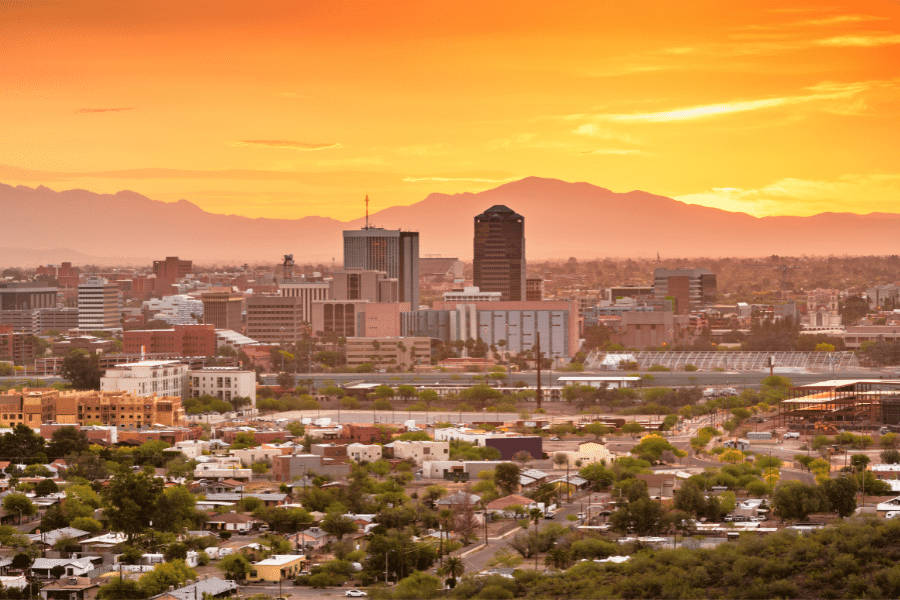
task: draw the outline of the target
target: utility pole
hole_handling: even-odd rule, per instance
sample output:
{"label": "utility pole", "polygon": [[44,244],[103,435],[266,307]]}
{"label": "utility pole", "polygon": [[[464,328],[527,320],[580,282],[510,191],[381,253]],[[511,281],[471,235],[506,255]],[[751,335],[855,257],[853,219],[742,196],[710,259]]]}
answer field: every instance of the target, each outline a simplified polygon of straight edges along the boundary
{"label": "utility pole", "polygon": [[539,412],[542,407],[542,390],[541,379],[542,359],[542,355],[540,347],[540,333],[539,330],[536,334],[536,348],[537,370],[536,402],[536,407]]}

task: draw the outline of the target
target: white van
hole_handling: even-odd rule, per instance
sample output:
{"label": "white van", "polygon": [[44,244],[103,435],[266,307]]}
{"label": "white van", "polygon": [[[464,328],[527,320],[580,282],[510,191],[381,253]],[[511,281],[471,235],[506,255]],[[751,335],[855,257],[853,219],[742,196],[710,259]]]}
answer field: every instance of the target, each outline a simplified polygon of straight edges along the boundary
{"label": "white van", "polygon": [[801,435],[797,432],[787,431],[783,436],[784,439],[799,439]]}

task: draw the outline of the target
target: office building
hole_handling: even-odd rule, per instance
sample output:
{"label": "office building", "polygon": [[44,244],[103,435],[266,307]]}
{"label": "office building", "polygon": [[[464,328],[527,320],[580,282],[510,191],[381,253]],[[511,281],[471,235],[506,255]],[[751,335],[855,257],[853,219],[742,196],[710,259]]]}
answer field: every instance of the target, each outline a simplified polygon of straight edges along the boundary
{"label": "office building", "polygon": [[132,363],[119,364],[107,369],[101,380],[100,391],[123,392],[136,396],[145,397],[158,395],[183,397],[186,392],[188,365],[177,361],[155,360],[145,360]]}
{"label": "office building", "polygon": [[0,325],[0,361],[10,362],[16,365],[21,365],[32,364],[34,361],[34,344],[30,333],[18,331],[14,331],[12,327],[8,325]]}
{"label": "office building", "polygon": [[417,365],[426,365],[431,363],[431,339],[423,337],[347,337],[345,347],[345,352],[347,365],[353,367],[368,363],[372,364],[376,369],[383,369],[407,371]]}
{"label": "office building", "polygon": [[166,354],[178,356],[215,356],[217,348],[216,332],[213,325],[203,324],[199,325],[177,325],[170,329],[138,330],[128,330],[123,333],[123,351],[127,354]]}
{"label": "office building", "polygon": [[188,376],[189,393],[190,397],[197,397],[205,395],[210,395],[229,402],[235,397],[249,398],[251,401],[250,408],[256,408],[256,372],[244,370],[234,367],[206,367],[189,371]]}
{"label": "office building", "polygon": [[102,278],[91,278],[78,286],[78,329],[85,331],[99,331],[120,330],[122,326],[122,295],[117,285]]}
{"label": "office building", "polygon": [[1,283],[0,288],[0,312],[9,311],[30,310],[42,308],[55,308],[57,304],[57,287],[42,286],[30,283]]}
{"label": "office building", "polygon": [[395,278],[388,277],[386,273],[382,271],[352,269],[334,272],[330,284],[330,300],[366,300],[372,302],[401,302],[399,295],[399,281]]}
{"label": "office building", "polygon": [[212,324],[217,329],[227,329],[239,332],[243,330],[242,316],[244,303],[243,295],[227,292],[209,292],[201,295],[203,306],[203,323]]}
{"label": "office building", "polygon": [[312,302],[331,299],[329,282],[295,281],[289,280],[283,280],[278,282],[279,295],[283,297],[296,298],[300,298],[300,316],[301,320],[307,323],[311,323]]}
{"label": "office building", "polygon": [[404,302],[378,303],[361,300],[349,301],[331,300],[313,303],[312,330],[315,336],[334,337],[395,337],[401,334],[401,313],[411,312],[410,304]]}
{"label": "office building", "polygon": [[403,314],[402,335],[425,335],[438,338],[446,343],[461,340],[480,339],[489,346],[493,345],[512,354],[530,350],[536,345],[538,332],[541,338],[541,350],[546,358],[563,358],[573,356],[578,349],[579,339],[579,321],[575,303],[567,300],[535,302],[500,302],[454,303],[436,302],[432,310],[424,311],[425,317]]}
{"label": "office building", "polygon": [[48,265],[36,267],[36,276],[43,277],[56,281],[59,287],[64,288],[73,288],[77,287],[79,281],[80,271],[79,267],[73,267],[71,262],[63,262],[59,265]]}
{"label": "office building", "polygon": [[64,332],[78,327],[78,309],[75,307],[63,307],[59,308],[44,308],[36,310],[37,316],[37,325],[39,334],[45,334],[51,331]]}
{"label": "office building", "polygon": [[484,302],[500,302],[502,293],[498,291],[491,292],[481,291],[477,286],[466,286],[461,289],[457,289],[442,293],[444,302],[451,303]]}
{"label": "office building", "polygon": [[687,314],[700,308],[703,304],[715,301],[717,291],[716,275],[707,269],[696,268],[692,269],[668,269],[660,268],[654,270],[654,296],[658,300],[670,298],[674,301],[674,309],[676,314]]}
{"label": "office building", "polygon": [[495,205],[474,218],[473,284],[484,292],[500,292],[502,301],[522,301],[526,299],[526,269],[524,223],[525,218],[503,205]]}
{"label": "office building", "polygon": [[388,278],[397,278],[399,287],[399,301],[410,303],[414,311],[419,307],[419,232],[408,232],[371,227],[367,227],[357,230],[347,230],[343,231],[344,253],[344,269],[384,271]]}
{"label": "office building", "polygon": [[179,280],[185,277],[192,272],[192,261],[188,260],[182,260],[177,257],[166,257],[165,260],[154,261],[152,269],[155,276],[155,288],[154,293],[160,296],[172,293],[172,286]]}
{"label": "office building", "polygon": [[304,299],[299,296],[292,297],[255,295],[247,298],[247,321],[246,332],[247,336],[260,342],[281,344],[294,343],[298,342],[304,335],[309,333],[309,328],[303,312]]}
{"label": "office building", "polygon": [[200,323],[203,319],[204,306],[201,300],[186,294],[175,294],[143,301],[142,310],[148,319],[163,321],[171,325],[184,325]]}
{"label": "office building", "polygon": [[543,300],[543,279],[539,277],[528,277],[526,280],[526,301],[536,301],[538,302]]}

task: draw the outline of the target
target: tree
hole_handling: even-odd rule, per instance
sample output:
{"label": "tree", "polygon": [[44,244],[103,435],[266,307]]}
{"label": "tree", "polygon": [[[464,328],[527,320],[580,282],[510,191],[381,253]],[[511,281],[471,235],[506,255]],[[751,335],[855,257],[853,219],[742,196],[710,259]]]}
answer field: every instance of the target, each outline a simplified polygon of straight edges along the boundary
{"label": "tree", "polygon": [[64,359],[60,369],[61,376],[70,382],[73,388],[78,390],[99,389],[102,372],[99,365],[99,361],[97,355],[80,349],[74,349]]}
{"label": "tree", "polygon": [[775,515],[782,519],[789,519],[804,520],[811,512],[819,512],[823,507],[823,497],[820,489],[814,485],[809,485],[796,481],[787,481],[778,485],[773,496],[773,506]]}
{"label": "tree", "polygon": [[356,532],[358,528],[355,522],[350,518],[338,512],[329,512],[322,521],[321,528],[328,533],[336,537],[340,541],[344,535],[348,535]]}
{"label": "tree", "polygon": [[44,439],[32,429],[26,425],[18,423],[13,430],[0,436],[0,456],[12,458],[28,463],[37,462],[46,463],[45,444]]}
{"label": "tree", "polygon": [[622,532],[633,532],[638,535],[647,535],[658,531],[663,525],[663,519],[664,513],[660,503],[645,497],[631,502],[615,511],[610,517],[610,522],[613,528]]}
{"label": "tree", "polygon": [[523,469],[533,458],[530,452],[523,450],[517,452],[513,455],[512,459],[517,462],[521,463]]}
{"label": "tree", "polygon": [[495,469],[494,480],[497,486],[506,494],[512,494],[518,489],[519,483],[519,479],[521,470],[519,466],[514,463],[508,462],[498,464]]}
{"label": "tree", "polygon": [[851,477],[844,476],[836,479],[829,479],[823,482],[822,487],[830,509],[838,514],[842,518],[849,516],[853,514],[857,506],[856,497],[857,486],[855,482]]}
{"label": "tree", "polygon": [[196,572],[187,566],[183,560],[178,559],[167,562],[158,564],[153,570],[141,576],[138,582],[138,586],[141,592],[146,596],[153,596],[167,590],[170,586],[175,587],[179,587],[189,579],[196,578]]}
{"label": "tree", "polygon": [[862,454],[856,454],[851,457],[850,461],[852,466],[854,470],[859,471],[864,471],[870,462],[870,458],[866,455]]}
{"label": "tree", "polygon": [[19,522],[21,522],[21,517],[33,515],[36,511],[35,506],[25,494],[14,492],[3,497],[2,507],[8,512],[19,515]]}
{"label": "tree", "polygon": [[621,428],[622,433],[630,434],[633,438],[637,434],[641,433],[644,428],[639,424],[635,422],[629,422],[624,424]]}
{"label": "tree", "polygon": [[293,389],[296,379],[295,375],[283,371],[278,374],[276,378],[276,382],[281,389],[285,390],[289,390]]}
{"label": "tree", "polygon": [[458,556],[449,556],[444,562],[444,564],[440,571],[444,575],[449,577],[449,585],[451,588],[455,587],[456,581],[458,579],[462,576],[465,571],[465,564]]}
{"label": "tree", "polygon": [[191,492],[182,485],[176,485],[165,489],[159,497],[157,513],[154,519],[154,529],[179,533],[185,529],[190,529],[203,524],[205,520],[204,515],[195,509],[196,500]]}
{"label": "tree", "polygon": [[593,490],[607,490],[612,484],[615,479],[615,474],[603,464],[599,462],[594,462],[580,469],[579,476],[591,482]]}
{"label": "tree", "polygon": [[610,433],[610,428],[600,423],[591,423],[583,427],[583,432],[587,434],[593,435],[598,442],[602,437]]}
{"label": "tree", "polygon": [[679,450],[670,444],[666,439],[659,435],[655,434],[648,434],[642,438],[640,442],[631,449],[631,453],[642,459],[652,463],[660,462],[663,453],[670,453],[676,456],[683,456],[684,452]]}
{"label": "tree", "polygon": [[59,488],[55,482],[51,479],[43,479],[36,484],[34,490],[36,495],[41,497],[50,495],[57,492]]}
{"label": "tree", "polygon": [[125,598],[134,599],[139,599],[147,597],[140,588],[137,581],[126,579],[114,578],[108,583],[101,586],[98,591],[97,598],[100,600],[120,600]]}
{"label": "tree", "polygon": [[882,462],[888,464],[895,464],[900,463],[900,451],[893,448],[881,450],[880,457]]}
{"label": "tree", "polygon": [[48,456],[53,459],[66,457],[75,454],[79,454],[88,450],[90,444],[86,435],[83,431],[72,426],[66,426],[55,430],[47,449]]}
{"label": "tree", "polygon": [[227,556],[218,563],[218,568],[221,569],[227,579],[238,581],[243,581],[251,569],[251,564],[247,558],[241,553],[235,553]]}
{"label": "tree", "polygon": [[881,447],[887,449],[892,449],[897,448],[898,444],[898,434],[891,432],[884,434],[880,436],[879,442]]}
{"label": "tree", "polygon": [[441,595],[441,583],[438,578],[430,574],[419,571],[416,571],[407,577],[399,581],[397,585],[391,593],[391,598],[402,599],[417,599],[430,600]]}
{"label": "tree", "polygon": [[[163,482],[143,472],[124,470],[115,475],[104,490],[105,514],[112,529],[125,533],[130,541],[139,533],[150,526],[158,511],[158,505],[163,489]],[[157,523],[157,525],[163,527],[165,523]]]}

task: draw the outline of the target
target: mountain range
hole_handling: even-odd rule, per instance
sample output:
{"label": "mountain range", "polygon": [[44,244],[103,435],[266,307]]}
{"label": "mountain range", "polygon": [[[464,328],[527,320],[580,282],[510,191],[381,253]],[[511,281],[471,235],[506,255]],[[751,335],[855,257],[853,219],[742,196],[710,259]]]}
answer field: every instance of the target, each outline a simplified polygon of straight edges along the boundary
{"label": "mountain range", "polygon": [[[375,226],[420,231],[420,252],[471,259],[473,217],[494,204],[505,204],[525,217],[527,257],[531,259],[655,256],[658,252],[666,257],[801,255],[856,255],[897,253],[900,213],[824,213],[807,217],[785,216],[757,218],[747,214],[694,205],[642,191],[618,193],[587,183],[530,177],[477,193],[432,194],[416,204],[389,208],[372,214],[369,222]],[[344,222],[314,215],[295,220],[258,218],[208,213],[186,199],[171,203],[156,201],[129,190],[105,195],[83,190],[55,191],[43,186],[35,188],[0,184],[0,266],[27,266],[67,260],[83,264],[144,264],[152,259],[174,254],[201,264],[276,263],[284,253],[293,253],[297,262],[342,262],[341,230],[363,227],[364,219]]]}

